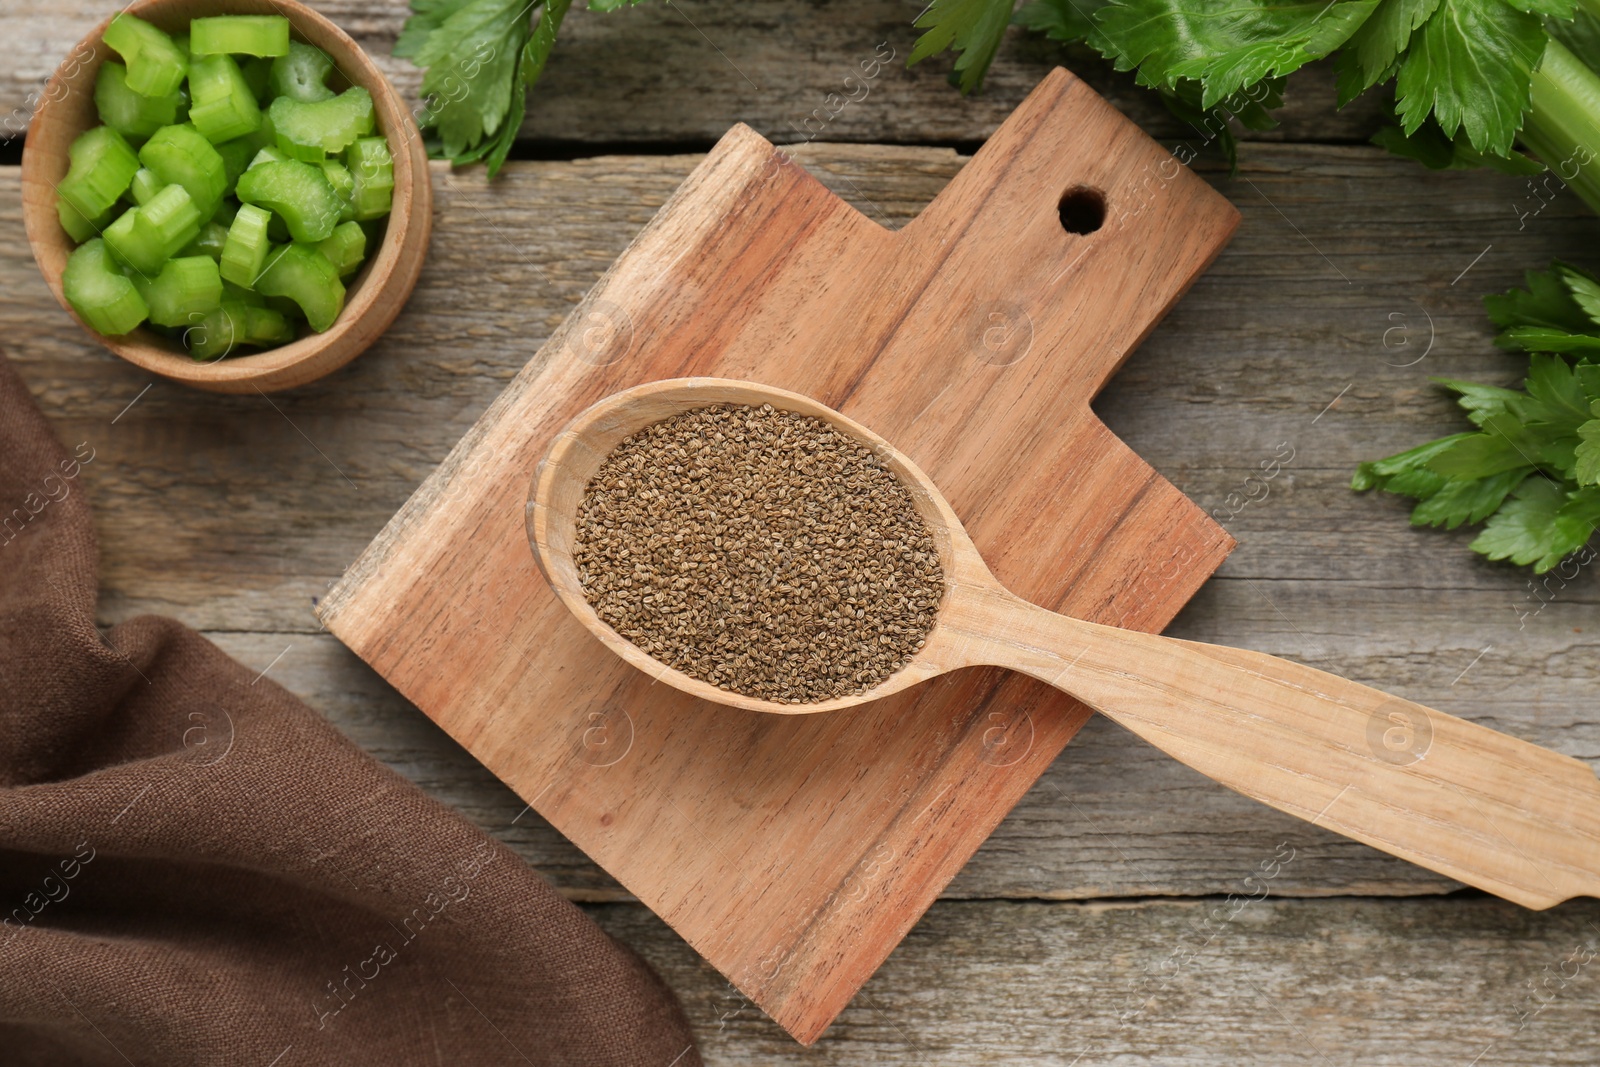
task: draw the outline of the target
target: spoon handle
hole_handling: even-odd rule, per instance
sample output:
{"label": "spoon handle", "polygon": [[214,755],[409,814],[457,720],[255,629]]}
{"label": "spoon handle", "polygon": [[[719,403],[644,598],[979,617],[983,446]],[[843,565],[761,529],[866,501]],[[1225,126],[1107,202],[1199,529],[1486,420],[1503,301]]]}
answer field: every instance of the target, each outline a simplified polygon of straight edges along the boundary
{"label": "spoon handle", "polygon": [[990,612],[985,660],[1029,674],[1078,698],[1208,777],[1266,804],[1532,909],[1541,909],[1577,895],[1600,896],[1600,781],[1584,762],[1342,678],[1265,654],[1139,633],[1067,618],[1014,598]]}

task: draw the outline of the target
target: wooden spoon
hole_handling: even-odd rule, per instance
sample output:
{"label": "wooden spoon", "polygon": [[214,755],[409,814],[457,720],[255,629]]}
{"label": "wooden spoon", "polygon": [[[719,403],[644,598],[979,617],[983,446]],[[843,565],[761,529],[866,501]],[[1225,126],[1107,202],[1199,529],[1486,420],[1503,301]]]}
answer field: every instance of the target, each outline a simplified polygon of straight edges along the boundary
{"label": "wooden spoon", "polygon": [[[1333,675],[1264,654],[1128,631],[1057,615],[1010,594],[992,575],[951,508],[928,477],[882,438],[818,401],[760,384],[726,379],[690,378],[654,382],[612,395],[583,411],[553,442],[534,477],[526,519],[538,563],[565,605],[606,645],[636,667],[698,698],[749,710],[788,715],[841,710],[885,697],[949,671],[993,664],[1025,673],[1072,695],[1203,774],[1264,803],[1530,908],[1544,908],[1577,895],[1600,896],[1600,780],[1580,761]],[[572,558],[578,509],[592,476],[622,439],[673,414],[721,403],[771,406],[823,419],[869,446],[902,480],[937,543],[946,580],[945,600],[922,649],[900,670],[869,691],[810,704],[781,704],[722,690],[653,659],[602,621],[586,599]]]}

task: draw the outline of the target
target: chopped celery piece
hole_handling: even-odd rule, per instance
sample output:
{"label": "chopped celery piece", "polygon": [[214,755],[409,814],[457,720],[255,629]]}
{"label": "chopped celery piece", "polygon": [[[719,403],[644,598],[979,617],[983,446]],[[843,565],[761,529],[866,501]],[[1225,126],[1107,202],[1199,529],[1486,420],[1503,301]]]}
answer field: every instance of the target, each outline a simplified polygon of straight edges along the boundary
{"label": "chopped celery piece", "polygon": [[185,53],[170,36],[149,23],[125,13],[118,13],[111,21],[103,35],[104,43],[119,54],[126,64],[126,86],[134,92],[153,97],[165,97],[179,88],[189,68]]}
{"label": "chopped celery piece", "polygon": [[232,56],[224,54],[195,57],[190,66],[190,84],[191,104],[188,120],[212,143],[220,143],[258,130],[262,120],[261,109]]}
{"label": "chopped celery piece", "polygon": [[129,188],[129,194],[136,205],[142,205],[154,197],[168,182],[164,182],[150,169],[141,167],[135,174]]}
{"label": "chopped celery piece", "polygon": [[241,74],[260,107],[268,106],[273,95],[270,90],[270,79],[272,59],[266,58],[249,58],[240,63]]}
{"label": "chopped celery piece", "polygon": [[93,238],[75,250],[68,259],[62,278],[63,294],[78,315],[94,330],[112,336],[125,334],[143,322],[148,314],[148,308],[133,283],[118,271],[108,255],[104,241]]}
{"label": "chopped celery piece", "polygon": [[202,225],[198,236],[180,251],[180,256],[207,256],[214,261],[219,261],[225,246],[229,227],[214,221],[208,221]]}
{"label": "chopped celery piece", "polygon": [[183,334],[183,342],[195,361],[209,361],[223,358],[231,353],[238,345],[246,343],[249,307],[230,297],[224,297],[217,307],[203,315],[199,322],[188,327]]}
{"label": "chopped celery piece", "polygon": [[102,63],[97,74],[94,97],[100,121],[128,138],[141,139],[149,136],[160,128],[177,122],[180,111],[185,107],[186,99],[182,90],[178,89],[161,96],[149,96],[133,91],[127,84],[127,71],[125,65],[108,60]]}
{"label": "chopped celery piece", "polygon": [[340,276],[344,277],[352,273],[359,267],[365,256],[366,236],[359,223],[351,221],[340,224],[329,238],[319,243],[318,248],[338,270]]}
{"label": "chopped celery piece", "polygon": [[293,239],[298,242],[318,242],[329,237],[338,223],[341,205],[339,198],[321,169],[306,163],[291,160],[264,162],[249,169],[240,178],[235,189],[241,202],[265,207],[283,219]]}
{"label": "chopped celery piece", "polygon": [[223,279],[247,289],[253,287],[269,252],[268,225],[272,217],[269,211],[247,204],[242,206],[229,229],[221,258],[221,275]]}
{"label": "chopped celery piece", "polygon": [[393,187],[393,163],[387,142],[382,136],[358,139],[346,153],[346,162],[354,181],[352,199],[355,220],[368,220],[381,217],[390,211]]}
{"label": "chopped celery piece", "polygon": [[300,322],[305,320],[304,312],[294,301],[285,297],[278,297],[274,296],[264,298],[265,306],[277,311],[291,322]]}
{"label": "chopped celery piece", "polygon": [[242,143],[249,145],[251,156],[266,146],[276,148],[276,133],[267,110],[261,110],[261,124],[256,130],[239,139]]}
{"label": "chopped celery piece", "polygon": [[267,307],[267,301],[265,297],[251,289],[239,286],[223,278],[223,288],[224,300],[232,300],[253,307]]}
{"label": "chopped celery piece", "polygon": [[150,322],[171,328],[194,325],[209,312],[220,306],[222,298],[222,285],[216,261],[204,255],[177,257],[168,261],[155,278],[145,279],[137,276],[132,279],[147,305]]}
{"label": "chopped celery piece", "polygon": [[139,166],[138,158],[121,134],[107,126],[97,126],[88,130],[75,139],[69,150],[70,165],[68,173],[57,188],[58,194],[87,219],[94,219],[106,213],[128,189]]}
{"label": "chopped celery piece", "polygon": [[260,57],[276,57],[288,54],[290,21],[282,15],[226,15],[191,19],[190,27],[190,51],[194,56],[221,53],[243,54]]}
{"label": "chopped celery piece", "polygon": [[279,345],[295,340],[295,331],[287,317],[275,309],[251,306],[246,311],[246,337],[249,343],[257,345]]}
{"label": "chopped celery piece", "polygon": [[312,329],[318,332],[326,331],[334,322],[343,306],[345,291],[336,267],[315,245],[296,242],[272,250],[255,286],[257,291],[267,296],[288,297],[299,306]]}
{"label": "chopped celery piece", "polygon": [[370,93],[359,85],[329,99],[315,102],[299,101],[286,96],[275,99],[268,110],[277,132],[277,147],[294,158],[319,163],[326,155],[342,152],[359,138],[371,134],[374,128],[374,113]]}
{"label": "chopped celery piece", "polygon": [[144,275],[152,277],[159,273],[163,263],[187,245],[198,235],[201,217],[184,187],[175,184],[167,186],[146,204],[128,210],[104,230],[103,237],[112,254]]}
{"label": "chopped celery piece", "polygon": [[183,340],[193,358],[202,361],[219,359],[228,355],[241,345],[269,346],[286,343],[294,339],[295,331],[289,319],[282,312],[262,305],[258,295],[223,284],[223,295],[219,306],[206,314],[199,322],[184,332]]}
{"label": "chopped celery piece", "polygon": [[223,160],[227,190],[231,191],[238,178],[248,167],[256,151],[246,138],[238,138],[215,146],[216,150]]}
{"label": "chopped celery piece", "polygon": [[340,223],[354,219],[353,195],[354,181],[349,170],[342,164],[333,160],[326,160],[320,166],[341,201]]}
{"label": "chopped celery piece", "polygon": [[318,48],[296,41],[290,41],[288,53],[273,60],[269,90],[275,96],[305,102],[317,102],[333,98],[336,94],[325,84],[333,68],[332,60]]}
{"label": "chopped celery piece", "polygon": [[185,188],[203,218],[210,218],[227,190],[226,164],[216,148],[194,128],[186,125],[172,125],[156,131],[139,151],[139,160],[165,184],[178,184]]}
{"label": "chopped celery piece", "polygon": [[63,228],[74,242],[82,242],[99,235],[112,218],[112,214],[110,210],[93,219],[88,219],[63,198],[58,198],[57,203],[58,218]]}
{"label": "chopped celery piece", "polygon": [[287,161],[289,157],[275,147],[271,146],[265,146],[255,153],[246,169],[247,170],[263,163]]}

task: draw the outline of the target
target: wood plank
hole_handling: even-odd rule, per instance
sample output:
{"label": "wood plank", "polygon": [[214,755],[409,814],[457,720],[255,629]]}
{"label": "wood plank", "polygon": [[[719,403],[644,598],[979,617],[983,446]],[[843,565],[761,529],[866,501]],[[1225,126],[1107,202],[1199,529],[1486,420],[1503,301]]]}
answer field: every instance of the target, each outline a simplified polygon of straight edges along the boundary
{"label": "wood plank", "polygon": [[[151,380],[89,342],[52,302],[22,237],[14,168],[0,170],[0,337],[66,435],[105,447],[120,466],[90,467],[84,485],[100,495],[105,619],[147,611],[175,614],[202,629],[315,630],[311,601],[321,595],[453,445],[694,164],[695,157],[613,157],[569,163],[519,163],[488,188],[473,174],[437,178],[437,233],[421,283],[395,330],[338,377],[275,399],[206,397]],[[1502,382],[1515,378],[1518,360],[1493,348],[1477,295],[1504,288],[1553,256],[1580,258],[1600,237],[1600,224],[1567,194],[1518,229],[1519,180],[1486,173],[1432,173],[1369,149],[1263,147],[1238,183],[1210,174],[1244,211],[1242,232],[1095,403],[1113,431],[1251,546],[1224,573],[1290,574],[1390,583],[1403,588],[1497,588],[1520,600],[1524,576],[1461,552],[1468,535],[1405,529],[1402,501],[1345,494],[1337,484],[1356,463],[1463,426],[1429,374]],[[927,203],[963,162],[950,150],[811,145],[801,155],[824,182],[872,216],[902,223]],[[1229,496],[1286,442],[1296,451],[1265,499],[1230,514]],[[1494,246],[1456,286],[1449,283],[1488,245]],[[1422,362],[1406,367],[1426,346],[1431,315],[1434,345]],[[1288,223],[1255,189],[1289,212]],[[1345,285],[1328,260],[1357,283]]]}
{"label": "wood plank", "polygon": [[[1245,887],[1241,880],[1274,858],[1277,843],[1269,840],[1234,875],[1238,906],[1223,900],[1105,904],[962,902],[936,904],[814,1049],[801,1049],[732,990],[659,920],[634,904],[589,907],[605,929],[640,950],[682,998],[708,1065],[856,1064],[909,1065],[1181,1063],[1195,1067],[1232,1067],[1244,1063],[1435,1067],[1452,1064],[1585,1067],[1600,1061],[1600,1032],[1593,1026],[1600,964],[1600,902],[1585,900],[1538,914],[1474,896],[1402,901],[1273,899],[1276,879]],[[1283,878],[1302,860],[1296,855],[1279,869]]]}
{"label": "wood plank", "polygon": [[[522,137],[579,146],[629,143],[709,146],[735,121],[744,121],[778,144],[811,140],[922,143],[975,143],[987,138],[1050,69],[1064,61],[1116,106],[1158,137],[1187,138],[1198,148],[1205,138],[1173,118],[1157,100],[1085,48],[1064,49],[1011,29],[982,92],[966,99],[948,85],[949,55],[904,68],[917,34],[910,24],[924,5],[906,0],[836,0],[797,7],[788,0],[693,0],[683,5],[648,4],[609,16],[575,7],[565,21],[556,51],[530,105]],[[16,46],[0,77],[0,110],[18,129],[27,121],[27,97],[106,11],[93,0],[8,0],[3,23]],[[1293,77],[1279,128],[1264,134],[1241,130],[1245,139],[1365,141],[1382,121],[1376,98],[1335,109],[1332,71],[1325,63]],[[408,62],[389,55],[406,13],[401,0],[317,0],[311,4],[356,38],[414,104],[421,73]],[[870,80],[862,81],[863,63],[893,55]]]}
{"label": "wood plank", "polygon": [[[1096,717],[1013,810],[942,895],[962,899],[1014,897],[1066,899],[1217,894],[1265,841],[1289,840],[1302,851],[1300,860],[1275,883],[1274,894],[1293,896],[1430,893],[1449,890],[1452,882],[1263,807],[1183,767],[1109,722]],[[1600,765],[1600,715],[1592,700],[1593,602],[1557,597],[1521,630],[1502,593],[1457,590],[1444,597],[1412,598],[1387,587],[1311,580],[1216,578],[1203,589],[1168,632],[1188,639],[1227,643],[1286,656],[1360,680]],[[515,848],[570,896],[585,900],[626,899],[626,892],[330,636],[211,633],[228,653],[299,694],[375,755]]]}
{"label": "wood plank", "polygon": [[[1085,708],[1017,676],[975,669],[863,705],[847,716],[730,716],[726,707],[673,692],[615,657],[578,624],[533,569],[524,518],[528,479],[560,429],[601,396],[667,376],[747,377],[807,395],[879,429],[937,480],[1002,581],[1044,604],[1134,629],[1162,627],[1232,542],[1102,428],[1087,401],[1228,239],[1238,218],[1232,207],[1079,81],[1060,69],[1048,76],[939,196],[900,232],[885,229],[848,205],[743,126],[729,132],[318,608],[327,627],[670,923],[804,1043],[824,1027],[1088,716]],[[1000,762],[984,748],[995,722],[1030,713],[1037,743]],[[1073,195],[1092,205],[1093,222],[1074,230],[1061,213]],[[1129,575],[1156,564],[1170,577],[1132,595]],[[998,318],[1021,343],[1001,352],[988,340]],[[1036,501],[1069,485],[1075,490],[1043,514]],[[1011,309],[1025,306],[1026,335],[1010,325]],[[1148,210],[1146,183],[1155,183],[1162,210]]]}
{"label": "wood plank", "polygon": [[[1407,529],[1403,501],[1350,494],[1343,485],[1354,462],[1461,428],[1452,407],[1426,380],[1432,374],[1510,382],[1520,361],[1495,349],[1477,300],[1555,255],[1581,259],[1600,237],[1600,225],[1566,194],[1517,230],[1523,182],[1487,173],[1432,173],[1369,149],[1258,147],[1243,174],[1291,216],[1292,227],[1248,184],[1210,175],[1246,216],[1237,238],[1103,392],[1095,407],[1112,429],[1239,537],[1241,546],[1168,632],[1291,656],[1596,762],[1600,739],[1591,693],[1597,577],[1530,591],[1524,571],[1485,562],[1465,550],[1470,533]],[[381,345],[330,381],[265,402],[204,396],[159,383],[122,414],[150,381],[85,339],[49,297],[22,238],[15,168],[0,169],[0,337],[63,436],[100,449],[81,482],[95,504],[103,555],[103,622],[158,610],[206,629],[258,671],[316,623],[311,605],[429,472],[695,162],[695,157],[613,157],[569,163],[516,163],[487,191],[468,176],[438,180],[438,235],[412,307]],[[1291,825],[1094,721],[949,887],[956,896],[1103,896],[1214,893],[1254,845]],[[523,805],[330,638],[299,644],[272,670],[368,746],[492,829],[508,825]],[[863,210],[908,219],[940,189],[963,161],[950,150],[824,145],[803,150],[808,168]],[[1434,892],[1442,883],[1361,847],[1327,837],[1279,889],[1297,893]],[[528,858],[580,898],[620,893],[617,886],[531,813],[506,832]],[[1229,517],[1229,499],[1287,439],[1297,451],[1268,492]],[[1394,312],[1410,316],[1411,348],[1384,347]],[[1438,335],[1426,360],[1408,368],[1428,336],[1413,297],[1431,313]],[[1358,283],[1346,286],[1306,237]],[[295,427],[352,477],[348,485]],[[1455,276],[1491,242],[1494,247],[1453,287]]]}

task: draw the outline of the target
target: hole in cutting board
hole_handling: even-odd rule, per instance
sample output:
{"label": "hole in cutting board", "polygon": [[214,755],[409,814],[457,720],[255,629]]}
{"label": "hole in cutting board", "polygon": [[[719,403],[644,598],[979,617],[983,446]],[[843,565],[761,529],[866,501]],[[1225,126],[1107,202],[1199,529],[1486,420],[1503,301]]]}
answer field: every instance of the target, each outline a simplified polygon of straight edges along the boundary
{"label": "hole in cutting board", "polygon": [[1091,234],[1101,228],[1105,217],[1105,204],[1103,196],[1096,190],[1083,187],[1075,187],[1064,194],[1058,206],[1059,219],[1066,232],[1079,235]]}

